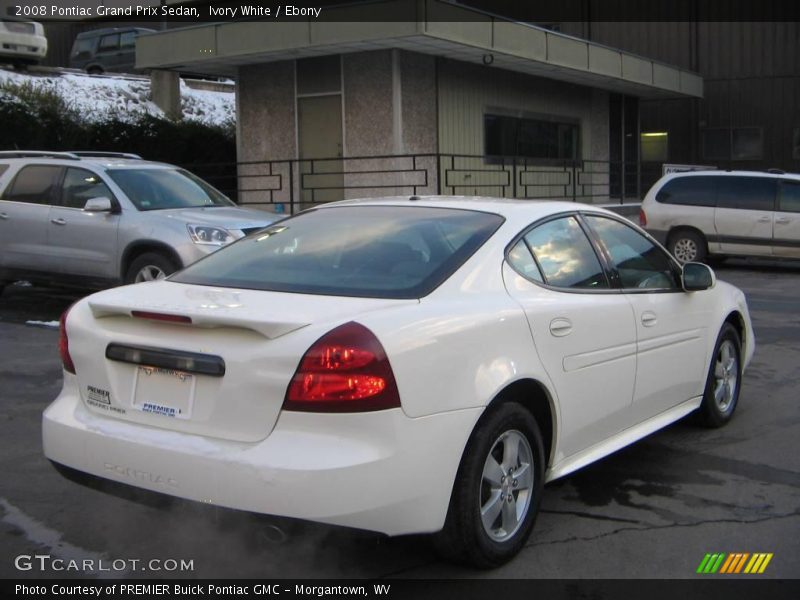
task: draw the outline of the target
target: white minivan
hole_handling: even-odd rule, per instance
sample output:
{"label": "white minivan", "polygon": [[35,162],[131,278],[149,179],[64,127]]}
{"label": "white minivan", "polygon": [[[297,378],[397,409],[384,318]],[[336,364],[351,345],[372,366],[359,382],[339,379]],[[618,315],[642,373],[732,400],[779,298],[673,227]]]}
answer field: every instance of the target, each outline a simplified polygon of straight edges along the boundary
{"label": "white minivan", "polygon": [[665,175],[648,192],[642,204],[639,223],[659,241],[682,263],[706,260],[709,256],[755,256],[800,258],[800,175],[775,171],[765,172],[743,171],[691,171]]}

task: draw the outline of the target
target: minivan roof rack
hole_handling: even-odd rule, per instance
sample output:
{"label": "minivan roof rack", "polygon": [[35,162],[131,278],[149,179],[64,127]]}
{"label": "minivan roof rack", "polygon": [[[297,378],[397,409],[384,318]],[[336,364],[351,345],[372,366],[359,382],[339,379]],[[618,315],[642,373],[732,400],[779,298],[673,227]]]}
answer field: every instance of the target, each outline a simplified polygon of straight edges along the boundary
{"label": "minivan roof rack", "polygon": [[140,155],[133,153],[114,152],[106,151],[69,151],[69,154],[84,158],[95,157],[118,158],[125,158],[129,159],[142,160]]}
{"label": "minivan roof rack", "polygon": [[0,151],[0,158],[57,158],[74,160],[78,160],[81,158],[76,153],[70,152],[44,151],[22,150],[15,150],[13,151]]}

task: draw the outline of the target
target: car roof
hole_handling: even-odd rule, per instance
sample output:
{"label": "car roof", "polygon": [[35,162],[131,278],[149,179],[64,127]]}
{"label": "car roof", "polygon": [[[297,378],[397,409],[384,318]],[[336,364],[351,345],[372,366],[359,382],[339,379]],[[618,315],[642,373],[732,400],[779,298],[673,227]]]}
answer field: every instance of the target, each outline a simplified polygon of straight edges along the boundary
{"label": "car roof", "polygon": [[662,179],[665,181],[681,177],[704,176],[741,176],[771,178],[780,178],[800,180],[800,174],[780,171],[778,170],[770,171],[732,170],[702,169],[697,170],[683,171],[666,174]]}
{"label": "car roof", "polygon": [[79,33],[76,37],[76,39],[83,39],[91,37],[122,32],[131,31],[143,32],[148,33],[155,32],[156,30],[148,28],[136,27],[114,27],[110,28],[103,28],[95,29]]}
{"label": "car roof", "polygon": [[355,199],[329,203],[315,207],[326,210],[340,207],[357,206],[414,206],[455,209],[494,213],[511,220],[523,219],[529,221],[564,212],[581,211],[588,211],[606,214],[616,214],[599,206],[577,202],[489,197],[479,196],[445,196],[441,195],[413,196],[405,196]]}

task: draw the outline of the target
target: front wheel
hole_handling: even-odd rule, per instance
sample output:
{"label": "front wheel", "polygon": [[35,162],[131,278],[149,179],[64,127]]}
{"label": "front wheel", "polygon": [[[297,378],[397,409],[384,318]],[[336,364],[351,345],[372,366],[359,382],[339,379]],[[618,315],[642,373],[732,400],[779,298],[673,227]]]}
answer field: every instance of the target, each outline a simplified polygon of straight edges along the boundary
{"label": "front wheel", "polygon": [[710,366],[703,398],[699,412],[703,423],[708,427],[717,428],[726,424],[732,417],[738,402],[742,375],[741,342],[738,332],[730,323],[725,323],[721,330],[716,343]]}
{"label": "front wheel", "polygon": [[135,259],[131,264],[127,271],[125,282],[129,284],[163,279],[177,270],[177,267],[172,260],[165,255],[153,252],[149,252],[143,254]]}
{"label": "front wheel", "polygon": [[496,567],[513,558],[521,549],[532,530],[540,501],[544,480],[544,454],[542,438],[537,424],[531,413],[517,403],[507,402],[492,410],[482,419],[469,441],[457,475],[444,528],[434,538],[435,546],[446,558],[481,568]]}

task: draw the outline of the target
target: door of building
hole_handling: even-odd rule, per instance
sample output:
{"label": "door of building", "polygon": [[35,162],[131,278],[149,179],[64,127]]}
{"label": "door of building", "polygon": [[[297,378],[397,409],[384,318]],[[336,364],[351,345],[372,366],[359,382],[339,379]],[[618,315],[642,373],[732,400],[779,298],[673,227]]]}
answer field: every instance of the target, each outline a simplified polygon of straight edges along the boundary
{"label": "door of building", "polygon": [[301,97],[297,98],[298,112],[298,128],[299,156],[301,160],[300,177],[301,202],[305,208],[312,204],[343,199],[344,178],[342,157],[343,153],[342,110],[342,94],[325,95]]}

